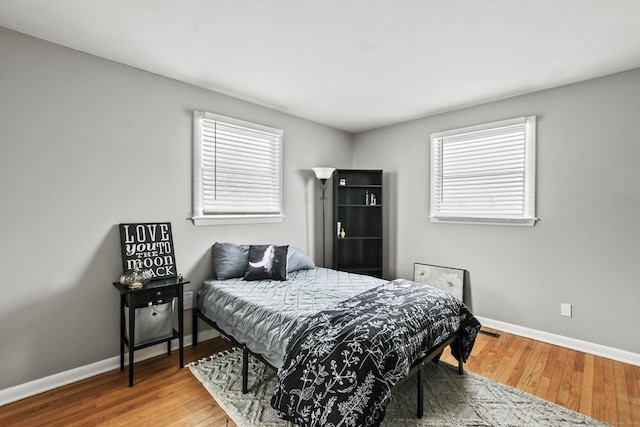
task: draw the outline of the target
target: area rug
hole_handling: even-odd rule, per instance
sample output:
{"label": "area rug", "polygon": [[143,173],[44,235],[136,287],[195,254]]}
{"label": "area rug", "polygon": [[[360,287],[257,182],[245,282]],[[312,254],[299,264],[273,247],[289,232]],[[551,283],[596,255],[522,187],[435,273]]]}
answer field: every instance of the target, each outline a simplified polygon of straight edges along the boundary
{"label": "area rug", "polygon": [[[495,382],[469,372],[458,375],[457,368],[443,363],[439,364],[430,363],[425,368],[425,378],[424,415],[422,419],[416,419],[416,377],[394,389],[392,401],[388,407],[382,426],[418,426],[422,427],[445,426],[450,427],[475,426],[554,426],[604,426],[608,425],[516,389]],[[242,350],[236,349],[220,353],[189,365],[192,372],[239,427],[281,427],[293,425],[278,418],[269,404],[276,382],[276,373],[251,356],[249,367],[249,393],[241,394],[241,383]]]}

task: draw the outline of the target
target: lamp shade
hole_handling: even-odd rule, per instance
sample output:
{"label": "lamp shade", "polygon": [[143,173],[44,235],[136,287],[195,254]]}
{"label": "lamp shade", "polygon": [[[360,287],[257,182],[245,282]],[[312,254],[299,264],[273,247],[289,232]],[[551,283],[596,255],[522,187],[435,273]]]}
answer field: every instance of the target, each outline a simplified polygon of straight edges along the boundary
{"label": "lamp shade", "polygon": [[322,180],[326,180],[330,178],[335,170],[335,168],[329,167],[316,167],[311,169],[315,172],[315,174],[317,179]]}

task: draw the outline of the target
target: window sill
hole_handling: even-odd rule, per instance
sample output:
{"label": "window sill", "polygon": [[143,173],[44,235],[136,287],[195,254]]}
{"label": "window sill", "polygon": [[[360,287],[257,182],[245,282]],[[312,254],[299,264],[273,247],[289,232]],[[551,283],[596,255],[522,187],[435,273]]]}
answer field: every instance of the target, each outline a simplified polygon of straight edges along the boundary
{"label": "window sill", "polygon": [[195,216],[191,218],[195,226],[220,225],[234,225],[247,224],[270,223],[279,223],[283,221],[285,215],[244,215],[240,216],[226,215],[219,215],[215,216]]}
{"label": "window sill", "polygon": [[495,225],[518,226],[534,226],[538,218],[514,219],[494,219],[472,218],[454,218],[434,217],[430,217],[430,221],[433,223],[441,223],[464,224],[487,225]]}

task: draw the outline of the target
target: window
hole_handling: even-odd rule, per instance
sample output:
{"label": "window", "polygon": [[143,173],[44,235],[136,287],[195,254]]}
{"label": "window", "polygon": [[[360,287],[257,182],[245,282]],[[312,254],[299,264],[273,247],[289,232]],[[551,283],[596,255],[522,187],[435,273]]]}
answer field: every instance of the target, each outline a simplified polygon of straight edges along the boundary
{"label": "window", "polygon": [[232,224],[254,222],[282,222],[282,205],[283,131],[260,125],[210,113],[194,111],[193,220],[195,225],[212,224]]}
{"label": "window", "polygon": [[534,226],[536,220],[535,215],[535,136],[536,120],[535,116],[531,116],[431,134],[431,208],[430,217],[432,222],[452,222],[485,223]]}

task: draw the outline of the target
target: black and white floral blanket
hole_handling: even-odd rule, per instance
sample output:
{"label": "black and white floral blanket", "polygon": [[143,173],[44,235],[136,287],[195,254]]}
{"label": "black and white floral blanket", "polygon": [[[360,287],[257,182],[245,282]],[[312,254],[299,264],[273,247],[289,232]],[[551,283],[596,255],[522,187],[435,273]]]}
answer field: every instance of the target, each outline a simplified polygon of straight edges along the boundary
{"label": "black and white floral blanket", "polygon": [[278,382],[271,404],[280,417],[302,426],[378,426],[382,421],[391,396],[391,388],[407,375],[412,364],[422,351],[441,344],[455,331],[461,330],[463,355],[456,355],[457,345],[451,345],[454,355],[466,361],[481,325],[460,301],[443,291],[419,283],[403,280],[395,280],[365,292],[340,304],[335,308],[322,311],[311,317],[297,328],[288,344],[285,362],[278,371]]}

